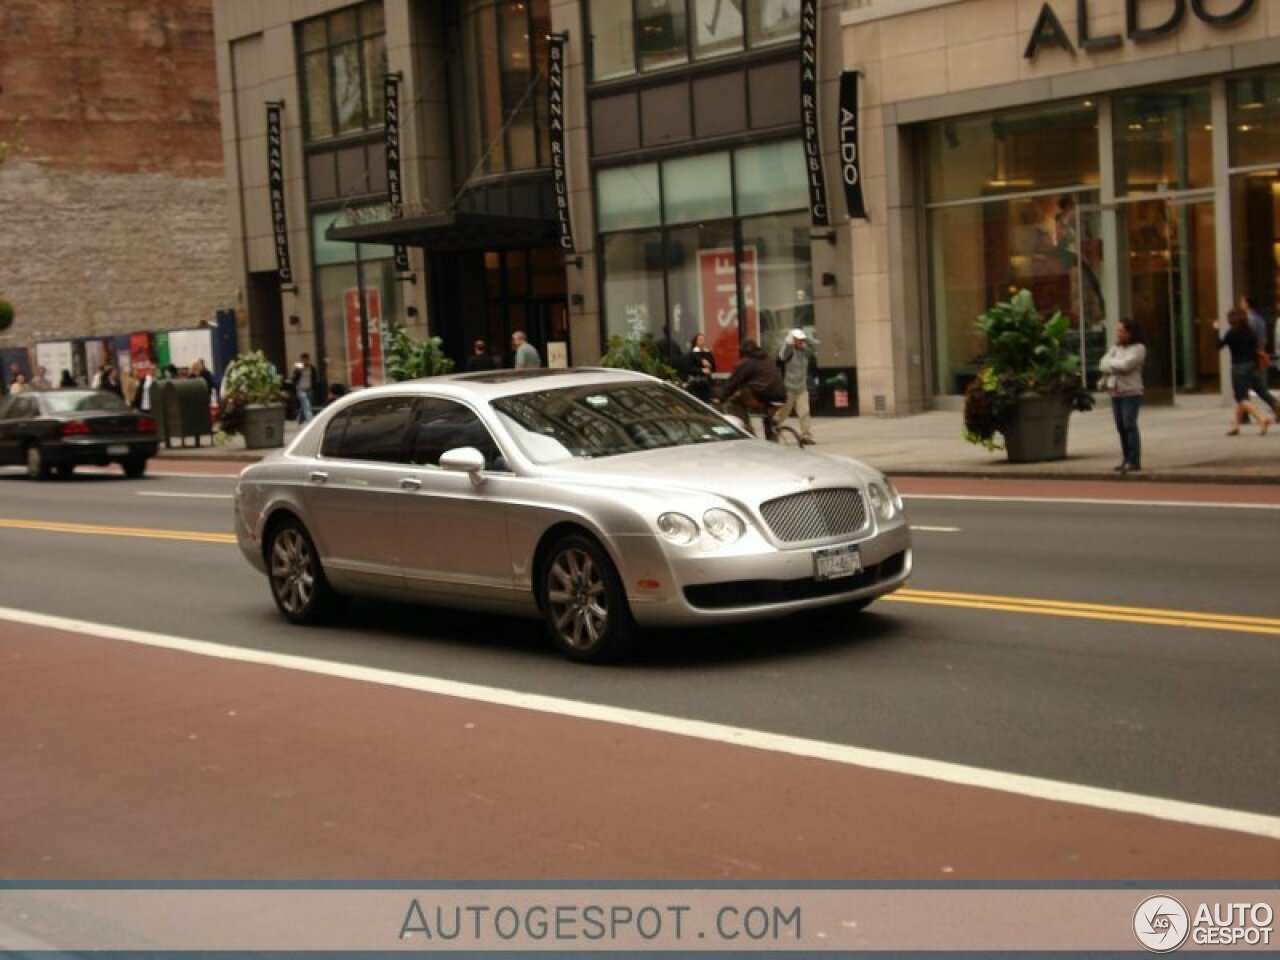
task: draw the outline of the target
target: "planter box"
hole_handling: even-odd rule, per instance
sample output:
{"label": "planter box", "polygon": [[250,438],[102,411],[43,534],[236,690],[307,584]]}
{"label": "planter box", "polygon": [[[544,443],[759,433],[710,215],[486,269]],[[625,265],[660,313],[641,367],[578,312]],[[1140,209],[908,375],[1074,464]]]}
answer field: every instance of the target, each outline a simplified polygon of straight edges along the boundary
{"label": "planter box", "polygon": [[245,418],[243,430],[246,448],[253,449],[271,448],[283,446],[284,440],[285,406],[280,404],[274,405],[250,405],[245,408]]}
{"label": "planter box", "polygon": [[1070,407],[1061,397],[1051,396],[1027,395],[1020,398],[1011,423],[1003,434],[1009,462],[1033,462],[1065,459]]}

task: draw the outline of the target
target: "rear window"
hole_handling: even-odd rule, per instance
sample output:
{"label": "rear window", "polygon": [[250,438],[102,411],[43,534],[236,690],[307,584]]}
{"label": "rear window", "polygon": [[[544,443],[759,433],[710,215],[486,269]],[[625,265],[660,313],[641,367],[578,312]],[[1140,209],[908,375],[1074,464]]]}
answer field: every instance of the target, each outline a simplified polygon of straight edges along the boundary
{"label": "rear window", "polygon": [[102,391],[69,391],[47,391],[41,394],[43,405],[48,412],[55,414],[80,413],[101,411],[116,412],[126,412],[131,409],[122,399],[113,393]]}

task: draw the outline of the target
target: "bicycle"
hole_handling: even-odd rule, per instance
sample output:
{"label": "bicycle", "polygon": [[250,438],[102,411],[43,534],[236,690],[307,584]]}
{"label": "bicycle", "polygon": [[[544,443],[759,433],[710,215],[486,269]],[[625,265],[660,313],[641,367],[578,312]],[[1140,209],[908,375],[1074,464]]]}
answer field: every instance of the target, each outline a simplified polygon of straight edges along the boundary
{"label": "bicycle", "polygon": [[[798,432],[787,424],[777,424],[774,417],[784,404],[780,401],[762,401],[744,390],[736,399],[737,404],[746,415],[744,419],[747,430],[754,435],[755,432],[751,425],[751,417],[758,415],[763,422],[764,436],[767,441],[781,445],[800,448],[804,445]],[[723,401],[717,401],[717,406],[723,406]]]}

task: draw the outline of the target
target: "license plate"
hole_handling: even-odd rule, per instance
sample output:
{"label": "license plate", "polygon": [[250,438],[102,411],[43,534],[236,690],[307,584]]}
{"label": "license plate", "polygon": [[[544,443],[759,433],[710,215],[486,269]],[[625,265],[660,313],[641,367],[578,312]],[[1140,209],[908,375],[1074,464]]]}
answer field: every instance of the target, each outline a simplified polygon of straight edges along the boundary
{"label": "license plate", "polygon": [[128,455],[130,449],[127,445],[121,444],[109,445],[107,449],[108,456],[121,456]]}
{"label": "license plate", "polygon": [[852,576],[862,571],[863,567],[859,550],[855,544],[837,547],[819,549],[814,553],[815,569],[814,578],[819,581],[829,580]]}

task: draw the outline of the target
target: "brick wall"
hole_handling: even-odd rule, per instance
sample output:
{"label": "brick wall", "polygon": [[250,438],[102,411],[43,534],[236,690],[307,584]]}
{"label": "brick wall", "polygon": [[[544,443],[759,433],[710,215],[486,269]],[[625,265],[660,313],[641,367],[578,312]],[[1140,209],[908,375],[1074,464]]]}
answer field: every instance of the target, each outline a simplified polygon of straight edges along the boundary
{"label": "brick wall", "polygon": [[223,173],[211,0],[4,0],[0,5],[0,141],[10,137],[19,117],[21,150],[0,167],[0,295],[15,304],[15,325],[0,337],[0,347],[32,346],[36,341],[191,326],[218,308],[234,306],[234,287]]}

